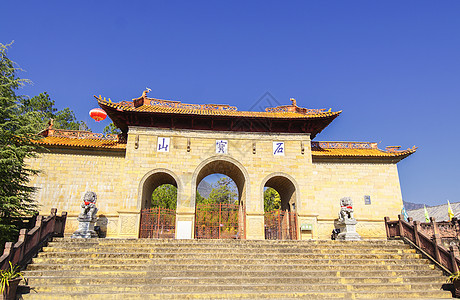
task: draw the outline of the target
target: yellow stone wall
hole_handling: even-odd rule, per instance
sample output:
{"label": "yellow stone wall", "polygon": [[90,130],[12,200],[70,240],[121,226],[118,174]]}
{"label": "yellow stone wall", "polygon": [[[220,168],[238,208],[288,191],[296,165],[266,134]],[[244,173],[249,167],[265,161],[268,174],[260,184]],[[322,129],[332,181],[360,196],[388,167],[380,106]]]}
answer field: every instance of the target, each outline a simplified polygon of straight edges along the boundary
{"label": "yellow stone wall", "polygon": [[[98,225],[106,227],[109,235],[118,235],[117,225],[118,217],[117,209],[124,198],[120,197],[124,189],[120,184],[124,178],[123,174],[125,162],[124,153],[103,150],[63,149],[49,149],[51,150],[40,154],[38,158],[29,159],[28,163],[32,168],[40,170],[40,174],[32,179],[31,183],[37,190],[35,197],[39,204],[40,213],[46,215],[52,207],[58,208],[58,213],[66,211],[70,214],[66,227],[66,232],[74,232],[78,226],[76,219],[79,212],[83,196],[86,191],[95,191],[98,197],[97,206],[99,210],[98,214],[101,218]],[[106,218],[111,221],[106,223]]]}
{"label": "yellow stone wall", "polygon": [[[386,235],[383,220],[383,216],[395,216],[400,213],[402,205],[402,199],[398,173],[396,164],[370,163],[357,160],[356,163],[344,162],[313,162],[313,171],[315,200],[311,204],[313,214],[318,214],[318,237],[323,238],[329,237],[334,227],[333,220],[337,219],[339,210],[339,200],[343,197],[351,197],[353,201],[354,215],[358,222],[356,231],[363,237],[382,237]],[[365,205],[364,196],[369,195],[371,199],[371,205]]]}
{"label": "yellow stone wall", "polygon": [[[125,153],[102,150],[76,150],[54,149],[29,162],[33,168],[41,169],[42,173],[31,182],[39,189],[35,197],[41,205],[41,213],[48,213],[52,206],[69,212],[70,217],[66,233],[72,233],[77,227],[76,217],[79,213],[82,196],[88,189],[98,194],[99,223],[107,232],[108,237],[138,237],[140,209],[145,208],[142,194],[145,182],[157,173],[168,174],[175,179],[178,189],[177,221],[188,221],[181,224],[194,223],[194,199],[199,172],[212,165],[208,172],[228,172],[228,176],[242,176],[244,183],[242,199],[246,207],[246,238],[251,239],[264,239],[263,198],[264,183],[272,177],[281,176],[293,183],[296,189],[296,206],[299,217],[299,224],[308,223],[313,225],[313,230],[302,232],[299,238],[329,238],[339,209],[340,197],[351,196],[354,202],[358,233],[365,237],[384,237],[383,216],[396,216],[401,206],[401,197],[396,164],[390,164],[358,162],[354,163],[312,163],[309,135],[287,134],[216,132],[158,129],[138,127],[130,127]],[[158,137],[170,137],[170,152],[156,152]],[[273,156],[273,141],[285,142],[285,156]],[[215,141],[228,140],[228,154],[216,154]],[[372,205],[364,205],[364,195],[371,195]]]}

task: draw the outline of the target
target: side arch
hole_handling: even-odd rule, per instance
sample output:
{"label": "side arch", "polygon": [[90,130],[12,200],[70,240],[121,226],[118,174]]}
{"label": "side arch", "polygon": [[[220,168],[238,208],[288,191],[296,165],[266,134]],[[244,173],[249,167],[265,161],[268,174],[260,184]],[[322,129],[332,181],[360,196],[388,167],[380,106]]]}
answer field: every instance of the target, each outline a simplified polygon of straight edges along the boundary
{"label": "side arch", "polygon": [[[274,189],[279,193],[281,200],[280,209],[264,212],[265,239],[286,240],[296,240],[299,238],[298,221],[298,216],[297,211],[301,208],[296,205],[300,205],[299,187],[298,184],[294,178],[288,174],[280,172],[275,172],[265,177],[262,182],[260,188],[260,195],[262,203],[264,200],[264,188],[269,187]],[[263,202],[261,206],[265,206]]]}
{"label": "side arch", "polygon": [[[261,203],[260,202],[261,207],[264,207],[264,190],[265,186],[274,188],[279,193],[283,193],[283,189],[286,195],[293,194],[293,200],[295,204],[295,211],[301,211],[300,191],[299,186],[296,180],[290,175],[286,173],[280,172],[276,172],[268,175],[262,180],[259,190],[260,199]],[[292,186],[293,191],[289,186],[289,182]],[[280,194],[281,198],[283,196]]]}
{"label": "side arch", "polygon": [[138,196],[137,207],[139,210],[149,208],[150,204],[149,202],[152,196],[153,191],[159,186],[165,184],[171,184],[177,188],[177,202],[181,198],[183,191],[183,185],[179,177],[173,172],[167,169],[163,168],[158,168],[150,171],[143,176],[139,184],[138,191]]}

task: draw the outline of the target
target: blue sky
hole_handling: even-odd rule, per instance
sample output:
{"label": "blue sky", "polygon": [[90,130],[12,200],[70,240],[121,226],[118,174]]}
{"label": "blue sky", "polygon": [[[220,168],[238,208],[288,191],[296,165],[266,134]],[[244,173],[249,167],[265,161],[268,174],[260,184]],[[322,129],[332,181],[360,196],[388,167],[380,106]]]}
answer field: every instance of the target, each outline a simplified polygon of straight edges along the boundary
{"label": "blue sky", "polygon": [[419,146],[419,151],[398,164],[404,200],[432,205],[460,201],[458,120],[460,84],[460,1],[293,1],[287,2],[261,1],[157,1],[15,1],[3,0],[0,24],[0,42],[4,44],[15,41],[9,52],[10,57],[26,70],[20,77],[32,79],[35,85],[24,88],[22,93],[32,96],[47,90],[59,108],[69,107],[97,133],[109,122],[96,124],[87,114],[96,104],[93,95],[102,95],[115,101],[128,100],[139,96],[145,87],[153,89],[149,96],[192,103],[215,103],[236,105],[239,110],[249,109],[264,93],[269,92],[282,104],[289,104],[289,98],[295,97],[299,106],[311,108],[330,108],[344,111],[316,140],[380,141],[380,148],[390,145],[400,145],[404,148]]}

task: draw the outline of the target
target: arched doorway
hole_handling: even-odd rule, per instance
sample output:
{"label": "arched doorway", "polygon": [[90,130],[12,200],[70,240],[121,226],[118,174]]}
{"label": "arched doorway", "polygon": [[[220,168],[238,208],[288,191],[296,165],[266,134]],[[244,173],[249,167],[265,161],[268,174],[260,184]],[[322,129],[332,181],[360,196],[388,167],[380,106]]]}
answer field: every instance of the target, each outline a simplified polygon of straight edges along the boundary
{"label": "arched doorway", "polygon": [[[200,239],[245,239],[245,209],[247,182],[248,175],[245,169],[236,161],[227,157],[222,157],[218,156],[209,159],[200,164],[195,173],[192,181],[192,185],[194,189],[195,213],[195,238]],[[220,174],[231,179],[236,186],[236,199],[220,201],[204,201],[202,202],[196,201],[197,190],[198,186],[203,179],[211,174]]]}
{"label": "arched doorway", "polygon": [[146,174],[141,181],[139,189],[139,205],[141,208],[141,213],[139,238],[175,238],[175,228],[176,210],[178,195],[181,190],[178,184],[177,178],[171,171],[164,169],[157,169]]}
{"label": "arched doorway", "polygon": [[[264,217],[265,239],[290,240],[294,240],[298,239],[297,212],[297,204],[296,185],[294,179],[289,176],[290,175],[277,173],[269,176],[264,180],[262,191],[263,191],[264,203]],[[279,196],[279,201],[273,205],[273,199],[267,199],[269,197],[275,199]],[[271,205],[267,207],[270,203]]]}

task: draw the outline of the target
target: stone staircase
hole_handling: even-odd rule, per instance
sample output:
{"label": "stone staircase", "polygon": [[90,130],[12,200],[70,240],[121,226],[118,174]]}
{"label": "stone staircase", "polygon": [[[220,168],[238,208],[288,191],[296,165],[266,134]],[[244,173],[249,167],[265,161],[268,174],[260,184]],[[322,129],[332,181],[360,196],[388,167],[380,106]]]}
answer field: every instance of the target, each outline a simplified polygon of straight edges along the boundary
{"label": "stone staircase", "polygon": [[204,240],[100,239],[54,239],[24,272],[31,292],[23,295],[24,299],[224,299],[232,298],[245,299],[265,298],[280,299],[300,298],[305,299],[378,299],[399,298],[428,299],[451,298],[451,293],[440,289],[446,280],[441,271],[406,245],[399,241],[364,241],[354,242],[332,241],[284,241]]}

